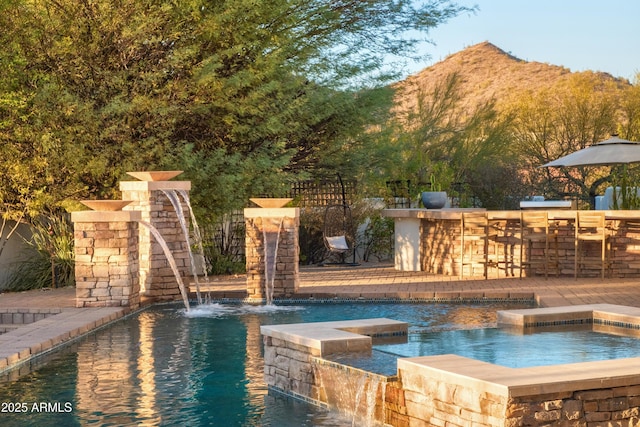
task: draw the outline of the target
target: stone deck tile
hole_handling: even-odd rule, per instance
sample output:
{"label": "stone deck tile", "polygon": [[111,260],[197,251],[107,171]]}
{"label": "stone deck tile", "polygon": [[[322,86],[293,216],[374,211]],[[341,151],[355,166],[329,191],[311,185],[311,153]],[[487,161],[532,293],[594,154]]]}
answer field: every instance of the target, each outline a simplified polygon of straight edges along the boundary
{"label": "stone deck tile", "polygon": [[[548,277],[534,277],[528,278],[510,277],[490,278],[486,280],[471,278],[459,280],[457,276],[434,275],[421,272],[398,272],[389,264],[370,263],[355,267],[329,267],[301,266],[300,271],[300,293],[306,295],[344,296],[363,295],[397,296],[404,297],[419,294],[427,296],[446,292],[451,293],[460,292],[501,298],[505,296],[534,295],[539,304],[546,306],[604,303],[624,305],[640,306],[640,281],[635,279],[607,278],[603,281],[598,278]],[[213,278],[208,289],[215,293],[224,292],[242,292],[245,286],[244,277],[238,276]]]}
{"label": "stone deck tile", "polygon": [[0,372],[20,365],[41,353],[65,344],[71,340],[76,339],[107,323],[111,322],[123,316],[131,310],[118,307],[105,307],[103,308],[64,308],[61,313],[43,319],[20,327],[0,335]]}

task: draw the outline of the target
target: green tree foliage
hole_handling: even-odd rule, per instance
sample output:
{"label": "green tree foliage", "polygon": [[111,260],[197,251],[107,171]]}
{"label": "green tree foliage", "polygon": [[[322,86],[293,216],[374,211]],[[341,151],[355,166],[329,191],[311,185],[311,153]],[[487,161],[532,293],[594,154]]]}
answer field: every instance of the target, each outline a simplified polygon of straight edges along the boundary
{"label": "green tree foliage", "polygon": [[401,130],[396,141],[398,150],[401,154],[401,165],[397,170],[403,175],[396,175],[396,179],[410,179],[420,187],[416,190],[426,190],[429,182],[434,181],[444,190],[459,198],[462,205],[472,203],[474,198],[483,206],[493,208],[504,207],[505,192],[512,190],[501,178],[511,170],[513,154],[510,149],[509,115],[499,115],[495,108],[495,102],[491,101],[475,106],[464,106],[465,95],[461,89],[459,75],[454,72],[435,85],[431,91],[418,90],[415,107],[404,114],[399,114],[394,127]]}
{"label": "green tree foliage", "polygon": [[70,199],[117,197],[117,181],[126,178],[126,170],[185,169],[185,179],[193,180],[193,203],[212,215],[245,205],[248,195],[278,192],[287,178],[328,164],[327,159],[353,154],[372,118],[381,115],[384,103],[375,104],[364,87],[391,77],[381,57],[384,53],[410,54],[416,41],[407,35],[409,30],[427,30],[466,9],[444,0],[417,1],[303,0],[163,1],[149,0],[1,0],[0,5],[0,62],[4,68],[0,80],[0,165],[4,172],[0,181],[0,199],[6,212],[35,214]]}
{"label": "green tree foliage", "polygon": [[638,73],[634,84],[624,90],[620,104],[620,111],[621,117],[617,132],[626,139],[634,141],[640,141],[640,73]]}
{"label": "green tree foliage", "polygon": [[619,103],[624,90],[615,82],[600,74],[592,73],[575,74],[542,92],[523,97],[511,107],[515,118],[514,127],[514,141],[520,154],[520,165],[525,171],[522,175],[530,188],[550,199],[562,198],[579,195],[585,201],[594,196],[599,187],[610,181],[609,167],[539,168],[543,164],[608,138],[616,131],[619,115]]}

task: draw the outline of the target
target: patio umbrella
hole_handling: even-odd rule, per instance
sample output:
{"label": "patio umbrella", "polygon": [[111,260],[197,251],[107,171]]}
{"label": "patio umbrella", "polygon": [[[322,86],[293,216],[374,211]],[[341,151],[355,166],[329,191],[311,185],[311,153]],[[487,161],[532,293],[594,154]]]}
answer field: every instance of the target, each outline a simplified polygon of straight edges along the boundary
{"label": "patio umbrella", "polygon": [[540,167],[582,166],[599,166],[640,162],[640,142],[630,141],[613,136],[610,138],[580,150],[543,165]]}

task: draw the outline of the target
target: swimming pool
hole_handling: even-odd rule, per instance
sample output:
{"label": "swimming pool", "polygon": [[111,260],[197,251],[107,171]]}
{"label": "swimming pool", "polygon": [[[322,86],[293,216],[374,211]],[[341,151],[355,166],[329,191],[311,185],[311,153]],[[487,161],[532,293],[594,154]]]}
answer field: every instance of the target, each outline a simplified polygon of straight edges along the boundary
{"label": "swimming pool", "polygon": [[497,309],[530,307],[530,304],[390,304],[341,303],[275,307],[259,306],[217,305],[196,307],[187,314],[177,306],[161,305],[150,308],[91,335],[63,350],[37,362],[45,363],[16,380],[5,379],[0,385],[1,420],[3,426],[139,425],[288,426],[338,426],[352,423],[334,413],[276,395],[269,395],[263,379],[262,342],[259,325],[386,317],[410,323],[410,333],[417,334],[432,330],[453,330],[463,328],[481,328],[495,325]]}

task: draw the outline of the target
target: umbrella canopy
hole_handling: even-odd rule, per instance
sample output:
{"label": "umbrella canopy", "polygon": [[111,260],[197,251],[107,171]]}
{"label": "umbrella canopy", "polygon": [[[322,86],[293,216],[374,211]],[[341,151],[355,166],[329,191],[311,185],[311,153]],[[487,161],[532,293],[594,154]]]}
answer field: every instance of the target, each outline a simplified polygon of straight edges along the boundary
{"label": "umbrella canopy", "polygon": [[580,150],[543,165],[541,167],[580,166],[598,166],[618,164],[624,164],[640,162],[640,142],[630,141],[613,136],[610,138]]}

